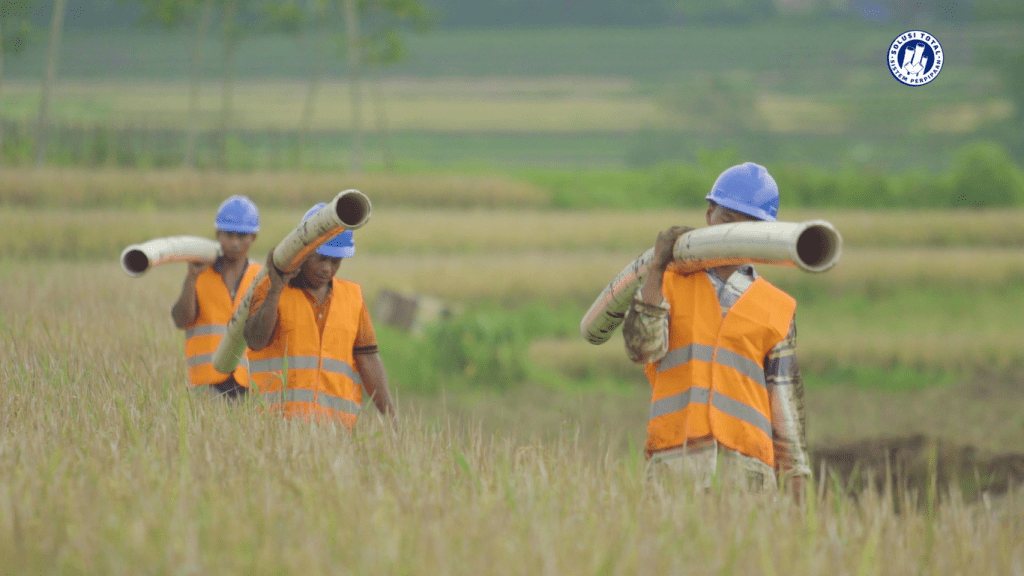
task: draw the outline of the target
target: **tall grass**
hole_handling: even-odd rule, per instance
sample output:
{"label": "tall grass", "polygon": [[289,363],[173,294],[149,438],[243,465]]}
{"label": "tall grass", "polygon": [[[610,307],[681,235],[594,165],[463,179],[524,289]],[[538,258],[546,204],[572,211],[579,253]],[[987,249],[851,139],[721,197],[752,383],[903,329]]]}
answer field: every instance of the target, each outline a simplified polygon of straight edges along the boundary
{"label": "tall grass", "polygon": [[[16,573],[249,573],[636,574],[640,573],[861,574],[952,573],[1011,574],[1024,560],[1019,534],[1023,502],[1017,493],[989,505],[967,505],[954,495],[925,510],[904,506],[897,515],[889,496],[865,493],[855,502],[821,487],[802,509],[786,499],[754,499],[723,492],[694,497],[682,486],[644,482],[639,452],[586,443],[572,427],[542,439],[527,427],[530,417],[502,430],[485,432],[480,424],[451,417],[423,418],[398,394],[401,418],[396,430],[365,412],[352,435],[337,427],[285,421],[263,413],[254,405],[228,405],[186,392],[180,338],[164,315],[176,287],[113,277],[83,265],[23,266],[4,261],[0,268],[0,339],[0,378],[5,396],[0,408],[5,433],[0,440],[0,564]],[[621,427],[612,420],[601,434]]]}

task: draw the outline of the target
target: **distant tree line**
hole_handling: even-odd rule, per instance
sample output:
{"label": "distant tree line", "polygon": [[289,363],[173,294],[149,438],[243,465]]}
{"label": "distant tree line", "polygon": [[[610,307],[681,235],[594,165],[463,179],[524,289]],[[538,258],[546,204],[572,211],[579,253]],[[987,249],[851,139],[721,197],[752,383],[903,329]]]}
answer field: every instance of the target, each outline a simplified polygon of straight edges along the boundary
{"label": "distant tree line", "polygon": [[[191,62],[188,119],[185,134],[183,165],[195,168],[198,133],[199,60],[207,36],[214,36],[221,42],[221,106],[217,165],[224,168],[231,136],[235,61],[240,42],[257,35],[286,34],[297,40],[307,35],[314,39],[305,100],[299,127],[300,135],[297,153],[301,159],[309,134],[326,57],[331,54],[345,59],[351,91],[353,135],[351,168],[355,173],[362,170],[362,78],[370,79],[378,126],[385,143],[385,165],[390,168],[392,162],[379,68],[397,62],[405,56],[404,35],[409,32],[424,32],[433,24],[429,11],[417,0],[116,0],[116,11],[110,0],[75,0],[69,8],[67,0],[0,0],[0,90],[3,86],[3,65],[5,52],[20,53],[42,27],[32,22],[48,12],[50,19],[48,49],[41,85],[39,111],[33,140],[37,167],[47,163],[48,138],[53,130],[49,110],[58,65],[61,36],[66,28],[99,29],[131,18],[133,27],[187,32],[191,39],[183,58]],[[4,118],[0,114],[0,160],[4,154]]]}
{"label": "distant tree line", "polygon": [[[676,25],[695,22],[719,24],[727,23],[744,24],[781,16],[822,19],[849,18],[910,23],[924,21],[955,21],[960,22],[1003,18],[1020,10],[1021,0],[917,0],[913,2],[902,0],[424,0],[420,3],[435,15],[437,26],[444,28],[517,28],[651,26]],[[68,6],[66,28],[74,30],[83,29],[134,28],[144,10],[140,7],[115,0],[76,0]],[[33,21],[44,28],[48,22],[55,0],[34,1]]]}

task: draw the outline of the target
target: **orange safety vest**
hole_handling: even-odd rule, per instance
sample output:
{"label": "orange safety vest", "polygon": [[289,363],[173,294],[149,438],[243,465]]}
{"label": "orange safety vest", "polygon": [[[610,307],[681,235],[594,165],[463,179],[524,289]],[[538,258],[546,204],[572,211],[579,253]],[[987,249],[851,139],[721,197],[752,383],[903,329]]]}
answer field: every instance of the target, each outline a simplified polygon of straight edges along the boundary
{"label": "orange safety vest", "polygon": [[351,430],[361,406],[361,378],[355,366],[353,351],[363,306],[363,297],[359,284],[332,278],[330,309],[321,338],[312,307],[302,289],[286,286],[281,293],[278,306],[278,321],[270,344],[258,351],[249,351],[252,392],[257,392],[270,403],[270,409],[287,417],[298,416],[320,420],[338,419]]}
{"label": "orange safety vest", "polygon": [[707,274],[701,271],[687,275],[665,272],[662,292],[670,304],[668,352],[660,361],[646,364],[645,372],[653,389],[647,441],[647,453],[686,445],[687,441],[712,436],[722,445],[774,467],[771,415],[763,362],[770,350],[787,336],[796,306],[794,299],[759,276],[732,306],[723,318],[717,294]]}
{"label": "orange safety vest", "polygon": [[[198,303],[197,316],[191,327],[186,330],[186,338],[185,349],[190,385],[194,387],[219,383],[227,379],[227,375],[216,370],[212,364],[212,358],[226,330],[227,325],[240,301],[261,268],[260,264],[249,261],[233,300],[221,274],[211,266],[200,273],[196,280],[196,291]],[[248,373],[247,362],[244,356],[233,373],[236,381],[242,386],[248,386]]]}

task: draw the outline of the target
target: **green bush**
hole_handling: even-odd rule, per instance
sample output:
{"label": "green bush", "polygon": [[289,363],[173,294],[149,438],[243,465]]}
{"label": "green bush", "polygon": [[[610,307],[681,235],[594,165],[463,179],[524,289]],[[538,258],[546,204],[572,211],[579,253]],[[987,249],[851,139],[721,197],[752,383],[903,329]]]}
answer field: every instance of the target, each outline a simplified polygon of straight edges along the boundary
{"label": "green bush", "polygon": [[376,329],[383,359],[390,378],[396,385],[427,393],[439,392],[441,387],[480,386],[504,389],[518,384],[535,375],[528,365],[528,346],[531,340],[540,336],[565,338],[577,335],[580,310],[570,304],[554,309],[547,305],[535,304],[512,310],[486,306],[469,309],[455,317],[427,326],[422,335],[415,336],[387,326]]}
{"label": "green bush", "polygon": [[473,381],[490,384],[502,388],[522,381],[526,375],[526,357],[527,342],[520,321],[507,315],[478,311],[437,324],[428,330],[428,337],[433,341],[437,368],[444,372],[464,376]]}
{"label": "green bush", "polygon": [[714,182],[714,175],[706,171],[684,166],[663,166],[656,171],[648,188],[650,196],[664,206],[675,208],[701,208],[706,206],[705,197]]}
{"label": "green bush", "polygon": [[948,199],[948,205],[955,207],[1005,207],[1019,204],[1024,197],[1024,175],[1020,169],[999,145],[989,142],[982,142],[967,147],[958,156],[957,165],[952,174],[952,184]]}
{"label": "green bush", "polygon": [[512,313],[479,309],[466,312],[456,317],[428,326],[419,337],[386,327],[378,330],[378,337],[381,342],[381,353],[390,377],[396,384],[423,392],[438,392],[442,386],[477,385],[506,388],[524,381],[527,375],[527,363],[526,358],[528,342],[523,319]]}

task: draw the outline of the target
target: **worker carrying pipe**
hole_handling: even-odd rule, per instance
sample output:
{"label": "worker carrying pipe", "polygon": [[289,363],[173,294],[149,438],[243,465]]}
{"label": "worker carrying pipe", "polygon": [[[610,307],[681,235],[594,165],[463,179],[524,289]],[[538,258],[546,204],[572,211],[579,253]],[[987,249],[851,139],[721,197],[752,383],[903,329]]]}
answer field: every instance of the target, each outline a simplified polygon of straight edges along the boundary
{"label": "worker carrying pipe", "polygon": [[[341,192],[331,201],[304,220],[278,243],[272,252],[274,267],[278,272],[287,273],[297,270],[306,258],[322,245],[341,232],[360,228],[368,222],[371,214],[371,205],[368,197],[358,190],[350,189]],[[267,274],[266,267],[259,272],[248,290],[238,303],[227,325],[226,331],[213,355],[212,362],[215,369],[225,374],[235,370],[247,348],[243,334],[253,295],[253,289]]]}
{"label": "worker carrying pipe", "polygon": [[[167,258],[181,258],[190,260],[180,295],[172,307],[171,314],[175,325],[186,333],[185,349],[189,383],[193,390],[209,391],[224,398],[239,398],[245,394],[249,381],[247,360],[243,359],[224,374],[216,370],[212,363],[213,354],[221,341],[233,312],[261,269],[261,264],[249,260],[248,252],[259,231],[259,212],[257,206],[246,196],[234,195],[224,201],[217,211],[215,222],[218,254],[212,262],[187,254],[189,246],[201,246],[200,242],[190,245],[182,244],[175,250],[166,250]],[[123,256],[121,261],[142,262],[138,257]],[[146,268],[153,263],[147,256]]]}
{"label": "worker carrying pipe", "polygon": [[[771,229],[787,228],[778,224],[779,189],[765,167],[749,162],[724,170],[707,195],[706,228],[699,230],[677,225],[659,233],[653,249],[621,274],[632,287],[624,317],[623,332],[627,354],[634,363],[643,364],[653,391],[646,446],[649,476],[676,480],[681,475],[700,488],[710,487],[715,478],[755,491],[774,491],[783,482],[799,495],[810,472],[805,435],[804,389],[796,357],[795,299],[759,276],[751,262],[778,262],[785,259],[773,253],[764,258],[764,242],[788,245],[771,238]],[[827,269],[838,256],[840,240],[830,225],[825,226],[802,241],[806,244],[818,241],[829,246],[796,246],[792,251],[817,252],[816,266]],[[606,311],[611,298],[599,299],[583,321],[583,331]],[[693,252],[688,266],[685,257],[690,234],[704,249]],[[799,244],[799,232],[791,243]]]}
{"label": "worker carrying pipe", "polygon": [[[280,270],[275,263],[279,247],[268,253],[267,274],[254,288],[243,335],[248,345],[253,389],[268,405],[270,411],[289,417],[338,422],[352,429],[361,408],[363,387],[381,413],[395,418],[385,367],[380,358],[372,324],[359,284],[335,277],[343,260],[355,256],[354,232],[346,230],[335,235],[302,260],[298,268]],[[318,203],[305,214],[302,223],[309,221],[326,206]]]}

